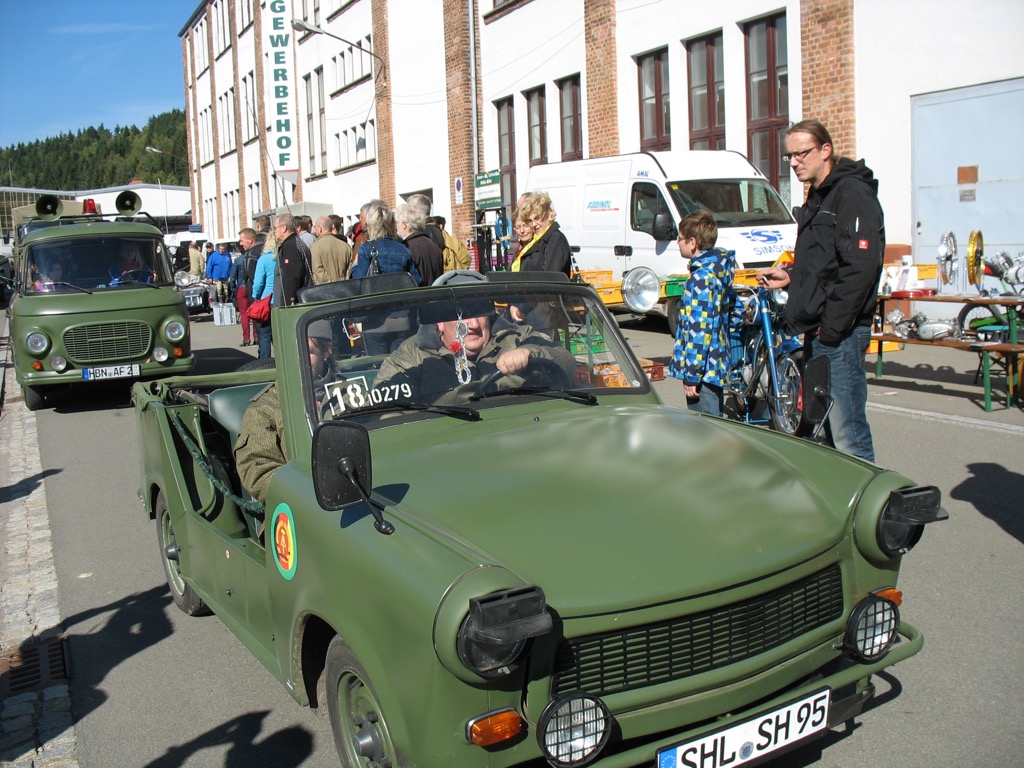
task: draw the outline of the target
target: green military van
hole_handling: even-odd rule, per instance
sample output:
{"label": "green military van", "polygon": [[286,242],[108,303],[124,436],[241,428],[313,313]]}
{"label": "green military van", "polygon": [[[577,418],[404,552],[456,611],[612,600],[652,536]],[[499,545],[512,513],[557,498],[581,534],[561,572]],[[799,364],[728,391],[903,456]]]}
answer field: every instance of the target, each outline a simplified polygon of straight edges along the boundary
{"label": "green military van", "polygon": [[118,215],[99,214],[93,201],[65,201],[44,194],[34,205],[14,209],[15,236],[12,293],[8,309],[11,346],[16,376],[29,410],[38,410],[59,387],[83,386],[114,379],[136,379],[189,372],[194,365],[188,317],[180,292],[175,288],[169,257],[159,229],[153,224],[136,221],[141,199],[129,190],[117,197]]}

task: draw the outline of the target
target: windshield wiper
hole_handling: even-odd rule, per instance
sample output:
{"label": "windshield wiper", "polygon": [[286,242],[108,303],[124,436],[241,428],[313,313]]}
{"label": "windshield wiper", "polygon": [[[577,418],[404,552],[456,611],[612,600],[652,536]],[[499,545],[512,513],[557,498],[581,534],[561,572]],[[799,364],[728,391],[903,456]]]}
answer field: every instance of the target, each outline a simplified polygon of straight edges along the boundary
{"label": "windshield wiper", "polygon": [[432,405],[395,402],[376,405],[345,412],[349,415],[360,416],[369,414],[384,413],[396,411],[416,411],[437,413],[476,422],[481,419],[479,412],[475,409],[467,406],[447,405]]}
{"label": "windshield wiper", "polygon": [[588,405],[596,405],[598,401],[597,397],[592,393],[578,390],[552,389],[525,386],[487,392],[473,395],[469,399],[474,402],[482,399],[505,395],[537,395],[564,399]]}
{"label": "windshield wiper", "polygon": [[[89,290],[71,283],[60,281],[62,282],[56,282],[48,283],[48,285],[58,286],[65,287],[84,292],[91,295],[93,292]],[[50,292],[48,291],[40,291],[43,292]]]}
{"label": "windshield wiper", "polygon": [[144,285],[152,288],[157,289],[161,286],[155,284],[136,280],[131,278],[124,279],[118,279],[116,284],[109,287],[117,287],[130,284],[135,285]]}

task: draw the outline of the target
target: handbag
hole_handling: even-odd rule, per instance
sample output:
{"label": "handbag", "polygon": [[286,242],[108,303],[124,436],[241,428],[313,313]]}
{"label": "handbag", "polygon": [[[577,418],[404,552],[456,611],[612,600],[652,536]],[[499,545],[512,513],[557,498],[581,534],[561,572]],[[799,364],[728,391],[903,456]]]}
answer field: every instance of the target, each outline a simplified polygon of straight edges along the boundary
{"label": "handbag", "polygon": [[263,323],[267,322],[270,318],[272,293],[250,304],[248,310],[248,317],[253,320]]}

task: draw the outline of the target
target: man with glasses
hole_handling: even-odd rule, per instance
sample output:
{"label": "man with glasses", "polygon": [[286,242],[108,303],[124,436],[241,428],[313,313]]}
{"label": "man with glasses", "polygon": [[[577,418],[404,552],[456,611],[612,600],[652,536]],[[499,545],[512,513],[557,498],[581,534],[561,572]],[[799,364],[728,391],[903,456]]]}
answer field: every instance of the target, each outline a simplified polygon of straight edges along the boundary
{"label": "man with glasses", "polygon": [[784,157],[799,180],[809,185],[806,202],[797,212],[798,231],[793,264],[789,269],[771,268],[758,273],[759,284],[772,288],[788,287],[787,322],[793,333],[803,333],[808,356],[827,355],[831,365],[831,393],[834,403],[828,419],[828,429],[835,448],[874,462],[873,442],[866,415],[867,389],[864,362],[877,302],[877,288],[882,270],[885,245],[884,218],[877,196],[878,182],[864,162],[837,156],[828,130],[817,120],[805,120],[792,125],[786,132]]}

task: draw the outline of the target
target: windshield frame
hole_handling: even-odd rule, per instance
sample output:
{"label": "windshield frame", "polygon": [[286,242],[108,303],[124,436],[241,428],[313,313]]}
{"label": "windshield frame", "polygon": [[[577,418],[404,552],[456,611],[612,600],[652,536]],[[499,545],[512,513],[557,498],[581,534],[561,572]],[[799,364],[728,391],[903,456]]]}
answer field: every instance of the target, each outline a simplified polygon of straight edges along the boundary
{"label": "windshield frame", "polygon": [[[62,235],[56,232],[53,236],[34,240],[24,245],[21,268],[22,291],[27,295],[38,295],[103,292],[107,290],[132,288],[141,289],[174,285],[165,244],[160,237],[142,232],[106,232],[91,235]],[[133,247],[137,248],[140,266],[136,270],[123,271],[122,252],[126,259]],[[55,267],[60,267],[60,279],[56,278]]]}
{"label": "windshield frame", "polygon": [[[766,179],[754,177],[738,177],[715,179],[693,179],[670,181],[666,185],[670,198],[681,218],[703,209],[710,211],[720,227],[739,227],[789,225],[795,223],[791,212],[786,206],[777,192]],[[721,205],[711,205],[711,193],[722,191],[728,186],[736,188],[735,194],[743,198],[743,206],[750,206],[745,210],[730,210]],[[760,212],[753,207],[754,191],[763,192],[767,210]]]}

